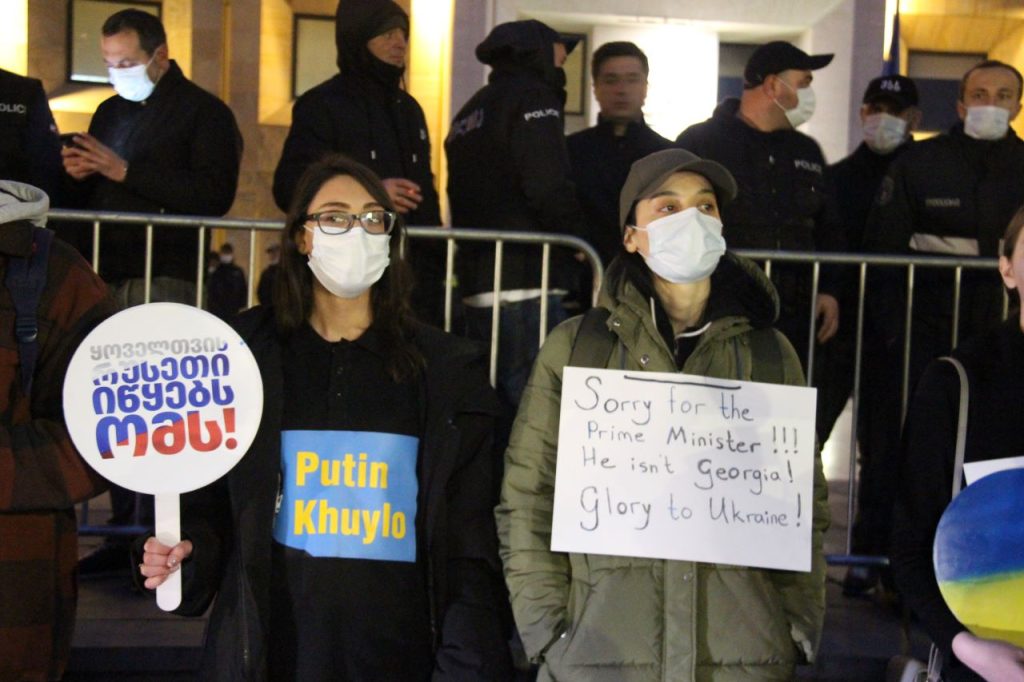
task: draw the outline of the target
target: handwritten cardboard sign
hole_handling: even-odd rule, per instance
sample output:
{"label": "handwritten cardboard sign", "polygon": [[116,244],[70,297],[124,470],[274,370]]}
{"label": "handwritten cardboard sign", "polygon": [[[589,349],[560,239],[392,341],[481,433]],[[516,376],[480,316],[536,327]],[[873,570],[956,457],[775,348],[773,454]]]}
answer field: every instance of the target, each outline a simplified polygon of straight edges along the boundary
{"label": "handwritten cardboard sign", "polygon": [[[87,336],[71,360],[64,380],[63,403],[68,432],[84,460],[105,478],[129,490],[155,495],[156,537],[170,547],[180,541],[179,494],[210,484],[228,472],[248,450],[259,427],[263,401],[262,381],[254,357],[242,339],[227,323],[197,308],[174,303],[155,303],[129,308],[107,319]],[[158,588],[158,605],[170,611],[180,602],[180,571]]]}
{"label": "handwritten cardboard sign", "polygon": [[815,389],[665,373],[619,371],[566,367],[563,377],[551,550],[706,562],[801,571],[810,571],[814,457]]}

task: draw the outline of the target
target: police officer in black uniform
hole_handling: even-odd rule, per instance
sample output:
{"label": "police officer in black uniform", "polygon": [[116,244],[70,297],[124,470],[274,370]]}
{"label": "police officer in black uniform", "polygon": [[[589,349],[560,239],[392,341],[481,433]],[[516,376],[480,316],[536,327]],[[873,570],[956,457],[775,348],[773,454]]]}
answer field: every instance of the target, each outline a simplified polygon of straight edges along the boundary
{"label": "police officer in black uniform", "polygon": [[[1024,201],[1024,143],[1009,125],[1021,110],[1022,75],[1012,65],[989,60],[972,67],[962,78],[957,111],[961,120],[947,133],[916,144],[891,165],[880,189],[865,232],[865,248],[883,253],[997,257],[1000,239],[1010,219]],[[916,273],[911,338],[911,390],[927,362],[952,348],[954,304],[954,270],[921,268]],[[958,337],[961,341],[1001,320],[1003,298],[1000,278],[995,271],[967,269],[962,276]],[[897,352],[902,340],[905,297],[900,296],[904,273],[888,269],[883,273],[888,279],[890,295],[880,300],[874,311],[889,346]]]}
{"label": "police officer in black uniform", "polygon": [[[591,64],[594,94],[600,108],[597,125],[567,136],[567,142],[573,179],[586,219],[586,238],[597,250],[606,265],[621,249],[621,232],[618,213],[618,197],[633,162],[657,151],[670,147],[672,143],[650,128],[644,120],[642,109],[646,98],[649,67],[647,56],[635,43],[622,41],[605,43],[594,52]],[[579,301],[585,309],[590,306],[590,290],[589,269],[578,279]]]}
{"label": "police officer in black uniform", "polygon": [[[493,68],[489,82],[457,112],[445,144],[449,167],[448,189],[453,226],[583,235],[583,217],[570,176],[569,161],[564,135],[565,74],[560,67],[575,42],[568,42],[552,29],[536,19],[499,24],[476,49],[477,58]],[[498,393],[509,405],[517,405],[538,348],[541,272],[541,251],[538,247],[505,245],[502,274]],[[493,304],[494,247],[489,244],[462,244],[457,264],[466,307],[467,331],[471,337],[489,341]],[[549,328],[566,316],[560,300],[567,287],[565,257],[553,258],[548,315]]]}
{"label": "police officer in black uniform", "polygon": [[[813,115],[815,100],[811,87],[812,71],[828,66],[834,55],[809,55],[789,43],[777,41],[757,47],[744,69],[744,89],[741,99],[727,99],[718,106],[710,119],[684,130],[675,141],[677,145],[707,159],[721,163],[733,174],[740,189],[736,199],[723,209],[724,237],[731,248],[743,248],[833,252],[845,250],[842,228],[822,153],[816,141],[795,129]],[[838,291],[841,277],[835,268],[823,268],[817,300],[811,301],[811,267],[773,263],[772,275],[782,302],[777,328],[792,342],[805,367],[809,345],[809,316],[812,309],[820,322],[816,336],[818,343],[829,341],[839,326]]]}
{"label": "police officer in black uniform", "polygon": [[[898,444],[900,424],[899,373],[870,317],[866,317],[863,329],[861,354],[862,362],[857,430],[860,458],[857,517],[853,535],[854,554],[887,555],[895,481],[885,456]],[[859,114],[864,140],[853,153],[830,168],[837,192],[838,206],[846,232],[847,246],[851,253],[863,253],[863,234],[875,196],[891,163],[912,147],[911,133],[921,121],[916,84],[911,79],[898,74],[874,78],[866,88]],[[858,308],[857,277],[850,277],[845,282],[839,299],[842,319],[846,320],[832,342],[823,347],[818,385],[823,439],[827,437],[852,392],[856,349],[856,319]],[[862,594],[876,585],[879,570],[871,566],[850,566],[843,583],[844,595]],[[886,293],[871,279],[865,293],[865,309],[873,308]]]}
{"label": "police officer in black uniform", "polygon": [[40,80],[25,77],[0,69],[0,178],[31,184],[45,191],[50,197],[50,205],[57,205],[56,191],[59,186],[61,174],[60,142],[57,129]]}

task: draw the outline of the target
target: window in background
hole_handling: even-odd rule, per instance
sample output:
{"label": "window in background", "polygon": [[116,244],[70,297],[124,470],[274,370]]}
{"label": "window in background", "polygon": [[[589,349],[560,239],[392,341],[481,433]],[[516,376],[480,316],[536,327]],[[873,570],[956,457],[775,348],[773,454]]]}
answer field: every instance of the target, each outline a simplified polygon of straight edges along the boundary
{"label": "window in background", "polygon": [[295,14],[293,24],[292,97],[296,98],[313,87],[329,79],[338,73],[337,59],[337,49],[335,41],[335,21],[333,16],[323,16]]}
{"label": "window in background", "polygon": [[730,43],[719,43],[718,95],[718,102],[731,97],[740,98],[743,90],[743,74],[746,63],[758,45],[754,44]]}
{"label": "window in background", "polygon": [[107,18],[118,11],[131,8],[151,13],[157,17],[161,17],[161,3],[140,1],[128,2],[113,0],[72,0],[69,4],[68,60],[67,77],[69,81],[89,83],[109,83],[108,72],[99,48],[102,27]]}
{"label": "window in background", "polygon": [[923,115],[920,130],[924,132],[943,132],[947,130],[959,120],[956,110],[961,77],[972,67],[987,58],[985,54],[971,53],[954,53],[919,51],[910,50],[908,59],[907,75],[915,80],[919,94],[919,104]]}

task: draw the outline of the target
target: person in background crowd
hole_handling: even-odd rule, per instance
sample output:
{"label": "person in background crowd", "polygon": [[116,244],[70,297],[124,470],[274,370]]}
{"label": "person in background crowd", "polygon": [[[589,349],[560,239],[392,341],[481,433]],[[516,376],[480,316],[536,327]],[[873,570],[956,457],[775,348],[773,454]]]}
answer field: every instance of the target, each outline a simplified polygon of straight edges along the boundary
{"label": "person in background crowd", "polygon": [[234,253],[232,243],[226,242],[220,246],[218,254],[218,262],[208,281],[208,311],[227,322],[247,305],[248,289],[244,271],[234,261]]}
{"label": "person in background crowd", "polygon": [[[102,27],[101,50],[116,94],[99,105],[87,132],[74,135],[71,145],[62,148],[63,166],[70,179],[68,202],[71,206],[105,211],[221,216],[229,210],[236,196],[243,141],[232,112],[221,100],[187,80],[169,53],[164,27],[155,15],[129,8],[109,16]],[[197,232],[185,229],[157,227],[154,232],[152,300],[194,304],[197,269]],[[123,306],[143,303],[145,231],[139,226],[103,225],[100,244],[100,274],[115,290],[115,297]],[[66,231],[84,256],[91,257],[91,224],[88,229]]]}
{"label": "person in background crowd", "polygon": [[[600,341],[582,332],[582,318],[574,318],[556,328],[544,343],[523,398],[507,452],[501,502],[496,510],[500,546],[515,619],[528,656],[540,665],[541,679],[595,682],[732,679],[791,680],[797,663],[813,660],[823,625],[825,565],[822,542],[830,517],[820,455],[815,456],[811,571],[804,573],[632,557],[569,554],[551,551],[552,515],[563,370],[577,345]],[[736,197],[737,184],[724,167],[677,148],[657,152],[634,163],[620,195],[619,216],[623,245],[607,270],[599,304],[609,312],[600,331],[612,336],[606,368],[645,372],[677,372],[710,377],[804,385],[803,372],[791,344],[771,326],[778,312],[778,298],[771,284],[755,264],[725,251],[720,210]],[[754,339],[766,328],[767,343]]]}
{"label": "person in background crowd", "polygon": [[[900,421],[899,368],[891,365],[882,337],[870,317],[865,316],[862,340],[858,437],[860,457],[857,518],[853,536],[853,553],[886,557],[891,526],[891,512],[895,490],[891,464],[885,458],[898,443]],[[834,186],[842,189],[837,195],[840,214],[846,230],[847,249],[853,253],[862,253],[864,231],[874,199],[890,164],[913,146],[911,132],[918,127],[921,120],[916,83],[912,79],[898,75],[874,78],[866,87],[859,114],[864,140],[853,153],[830,168]],[[853,388],[856,345],[856,323],[858,311],[858,277],[849,277],[840,293],[841,318],[850,322],[841,327],[835,339],[822,348],[821,371],[818,375],[821,434],[825,440],[845,406]],[[853,566],[848,570],[844,584],[844,593],[851,596],[870,590],[877,583],[878,569],[866,566]],[[866,289],[865,311],[875,307],[878,298],[887,294],[873,287]]]}
{"label": "person in background crowd", "polygon": [[[812,88],[813,72],[830,64],[833,54],[809,55],[789,43],[778,41],[759,46],[749,59],[744,71],[744,90],[740,100],[730,99],[720,103],[709,120],[689,127],[678,136],[676,145],[722,164],[737,178],[739,197],[724,210],[725,236],[732,248],[768,249],[794,251],[844,252],[843,230],[822,153],[816,141],[796,129],[813,115],[817,102]],[[829,341],[839,328],[838,293],[842,275],[833,268],[824,267],[816,300],[811,299],[812,273],[808,265],[773,263],[771,275],[778,290],[782,306],[777,326],[793,344],[805,367],[809,345],[809,319],[812,309],[819,322],[815,340],[821,345]]]}
{"label": "person in background crowd", "polygon": [[268,260],[268,264],[261,274],[258,284],[257,291],[257,298],[260,305],[271,305],[276,278],[279,270],[280,244],[275,242],[268,245],[265,251]]}
{"label": "person in background crowd", "polygon": [[[570,176],[569,159],[564,136],[565,74],[561,67],[575,42],[567,42],[551,28],[535,19],[498,24],[476,49],[477,59],[493,68],[488,81],[456,114],[445,144],[449,167],[448,193],[454,227],[566,233],[583,236],[585,222]],[[493,305],[500,305],[497,389],[506,406],[516,406],[538,349],[541,303],[541,248],[508,244],[504,245],[500,300],[494,301],[494,246],[469,242],[460,246],[457,270],[466,308],[467,334],[472,338],[490,342]],[[562,302],[568,282],[564,281],[572,269],[568,255],[555,251],[550,267],[551,287],[548,293],[547,321],[549,329],[566,317]]]}
{"label": "person in background crowd", "polygon": [[[214,598],[200,678],[214,680],[483,680],[504,682],[512,676],[506,637],[507,599],[501,584],[493,514],[501,465],[493,432],[499,404],[486,379],[486,357],[476,345],[413,320],[409,305],[410,275],[399,254],[403,225],[385,186],[368,168],[339,155],[312,164],[296,186],[281,244],[283,254],[273,306],[253,308],[237,318],[238,331],[256,357],[264,387],[263,418],[250,451],[229,474],[211,486],[183,496],[183,542],[171,548],[150,537],[145,543],[140,570],[147,588],[156,588],[171,571],[183,569],[183,615],[202,615]],[[343,452],[363,452],[373,473],[384,464],[384,485],[357,485],[348,464],[345,485],[295,481],[299,459],[314,454],[342,466]],[[395,522],[401,510],[405,525],[352,538],[344,532],[351,508],[369,504]],[[306,535],[296,509],[305,494],[320,499],[320,520],[329,504],[337,526],[340,507],[343,533]]]}
{"label": "person in background crowd", "polygon": [[[164,26],[153,14],[129,8],[109,16],[102,26],[101,49],[116,95],[102,102],[92,118],[88,133],[75,134],[72,145],[62,148],[63,166],[69,178],[66,195],[69,205],[96,210],[219,216],[227,212],[235,199],[243,142],[232,112],[221,100],[187,80],[169,53]],[[156,227],[153,240],[151,301],[169,301],[195,305],[198,261],[198,234],[193,230],[174,227]],[[100,275],[114,290],[115,299],[122,307],[144,303],[146,233],[142,225],[103,225],[100,238]],[[127,542],[112,538],[82,562],[82,573],[130,569]],[[112,525],[128,525],[134,518],[136,494],[112,485]],[[92,225],[59,226],[58,230],[88,258],[92,255]],[[152,523],[152,500],[146,496],[140,507],[142,524]]]}
{"label": "person in background crowd", "polygon": [[[586,219],[586,232],[584,236],[597,250],[604,264],[610,262],[621,246],[617,210],[617,198],[633,162],[656,151],[670,147],[672,143],[658,134],[645,123],[642,110],[647,95],[649,67],[647,55],[633,42],[610,42],[602,45],[594,52],[591,64],[594,95],[600,108],[597,125],[568,136],[566,140],[571,164],[571,176]],[[577,276],[576,295],[584,309],[590,307],[592,283],[588,269]]]}
{"label": "person in background crowd", "polygon": [[[1024,682],[1024,649],[1009,643],[972,634],[952,613],[940,593],[933,562],[933,548],[937,525],[950,500],[954,479],[954,460],[961,386],[958,374],[950,363],[936,360],[927,366],[911,401],[904,429],[904,457],[898,471],[898,494],[895,507],[891,563],[897,587],[946,660],[942,679],[951,682],[982,680],[989,682]],[[1013,216],[1003,238],[999,260],[1000,279],[1011,292],[1013,310],[1007,322],[965,342],[952,353],[966,368],[969,385],[969,407],[964,456],[967,463],[1021,455],[1024,450],[1024,429],[1019,419],[1006,417],[1024,401],[1024,313],[1020,307],[1024,285],[1024,208]],[[1012,541],[1005,549],[1012,552]]]}
{"label": "person in background crowd", "polygon": [[[70,654],[77,599],[76,565],[78,548],[74,505],[101,492],[106,483],[78,456],[64,424],[63,395],[64,375],[75,349],[93,328],[116,310],[107,288],[75,250],[55,238],[49,246],[46,262],[41,266],[32,255],[39,252],[49,199],[41,190],[29,185],[0,179],[0,279],[6,323],[0,327],[0,342],[4,356],[0,410],[0,601],[0,680],[56,680],[62,677]],[[30,353],[14,330],[21,317],[13,309],[20,297],[6,286],[8,274],[18,261],[27,262],[29,272],[42,270],[46,281],[36,300],[37,330],[34,371],[25,377]]]}
{"label": "person in background crowd", "polygon": [[[1022,75],[1014,66],[989,59],[967,70],[961,82],[957,111],[961,120],[947,133],[916,144],[891,165],[871,211],[864,239],[865,248],[873,252],[959,257],[996,257],[1004,227],[1024,201],[1024,143],[1009,125],[1021,110]],[[999,278],[990,270],[964,269],[961,279],[958,328],[954,330],[954,272],[952,268],[920,268],[915,275],[911,337],[910,390],[930,360],[950,351],[955,333],[961,341],[987,329],[1002,319],[1003,299]],[[902,362],[906,300],[904,271],[891,268],[879,271],[888,295],[878,300],[874,312],[888,349]]]}
{"label": "person in background crowd", "polygon": [[51,199],[51,204],[60,205],[58,192],[61,174],[61,146],[57,128],[52,115],[44,89],[38,79],[28,78],[0,69],[0,178],[27,183],[42,189]]}
{"label": "person in background crowd", "polygon": [[[293,107],[292,124],[274,175],[273,194],[278,207],[287,212],[300,176],[310,164],[329,153],[342,153],[370,167],[383,181],[391,198],[409,226],[441,226],[440,206],[431,166],[431,149],[426,121],[419,103],[401,87],[407,59],[409,32],[409,16],[393,0],[346,0],[338,4],[336,18],[337,63],[340,73],[298,97]],[[439,325],[443,319],[445,245],[442,241],[426,240],[410,244],[407,252],[419,282],[414,293],[414,307],[423,320]]]}

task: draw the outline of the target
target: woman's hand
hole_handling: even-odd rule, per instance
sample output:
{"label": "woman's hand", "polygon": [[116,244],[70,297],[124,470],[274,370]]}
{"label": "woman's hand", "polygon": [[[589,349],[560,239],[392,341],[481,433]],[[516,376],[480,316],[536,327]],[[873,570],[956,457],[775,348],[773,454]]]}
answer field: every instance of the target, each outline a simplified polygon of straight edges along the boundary
{"label": "woman's hand", "polygon": [[140,574],[146,578],[144,585],[147,589],[155,589],[165,581],[168,575],[179,569],[182,562],[191,555],[193,548],[191,541],[185,540],[171,548],[161,543],[153,536],[146,540],[144,547],[143,561],[139,566]]}
{"label": "woman's hand", "polygon": [[952,642],[952,649],[957,658],[989,682],[1024,682],[1024,649],[1000,640],[985,639],[965,631],[956,635]]}

